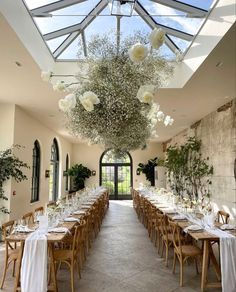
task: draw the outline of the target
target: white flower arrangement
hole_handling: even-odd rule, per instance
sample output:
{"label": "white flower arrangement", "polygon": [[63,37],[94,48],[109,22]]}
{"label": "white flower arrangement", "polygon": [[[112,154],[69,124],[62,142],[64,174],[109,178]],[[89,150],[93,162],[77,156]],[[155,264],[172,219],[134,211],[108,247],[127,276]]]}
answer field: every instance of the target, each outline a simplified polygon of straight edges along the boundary
{"label": "white flower arrangement", "polygon": [[152,48],[157,49],[159,49],[163,44],[165,40],[165,32],[161,29],[159,29],[155,28],[151,33],[149,37],[149,40],[151,44]]}
{"label": "white flower arrangement", "polygon": [[168,115],[167,115],[164,120],[164,125],[166,126],[170,125],[171,127],[172,123],[173,125],[174,119],[172,118]]}
{"label": "white flower arrangement", "polygon": [[[173,73],[174,66],[174,62],[168,62],[148,49],[146,45],[141,44],[148,44],[148,36],[138,33],[131,37],[127,37],[120,46],[119,53],[117,50],[116,41],[112,40],[109,36],[95,36],[88,44],[87,71],[87,76],[78,75],[78,87],[76,87],[74,93],[67,96],[59,101],[59,108],[67,115],[67,127],[74,136],[78,136],[86,139],[89,145],[96,144],[102,144],[107,148],[111,148],[121,151],[128,151],[146,147],[147,140],[152,137],[158,137],[156,127],[158,122],[163,122],[168,125],[172,124],[173,120],[170,116],[166,116],[160,109],[160,105],[155,102],[155,95],[159,87],[163,86]],[[153,48],[157,47],[154,43],[158,39],[160,44],[163,38],[161,31],[149,38]],[[58,84],[58,87],[63,86]]]}
{"label": "white flower arrangement", "polygon": [[140,63],[141,62],[146,58],[148,54],[148,50],[146,46],[140,43],[137,43],[133,45],[128,51],[129,56],[132,61],[136,63]]}
{"label": "white flower arrangement", "polygon": [[71,111],[74,107],[75,109],[76,103],[76,98],[75,94],[71,93],[72,94],[68,94],[65,98],[59,100],[58,105],[59,105],[59,109],[64,112],[66,112],[64,113]]}

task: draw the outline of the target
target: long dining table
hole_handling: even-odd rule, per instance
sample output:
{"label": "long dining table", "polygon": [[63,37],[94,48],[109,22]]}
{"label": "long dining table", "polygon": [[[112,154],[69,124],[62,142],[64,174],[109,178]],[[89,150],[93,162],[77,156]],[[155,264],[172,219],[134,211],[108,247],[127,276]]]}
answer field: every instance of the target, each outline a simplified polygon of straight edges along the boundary
{"label": "long dining table", "polygon": [[[201,285],[201,291],[203,291],[207,288],[218,288],[222,287],[221,282],[221,270],[218,262],[217,261],[212,248],[212,242],[219,242],[220,238],[206,230],[196,232],[188,230],[188,233],[192,238],[198,242],[202,242],[203,254],[202,264]],[[171,219],[179,212],[172,207],[174,206],[167,202],[162,202],[158,201],[158,195],[155,199],[145,196],[145,199],[149,200],[152,206],[160,211],[164,214]],[[217,282],[210,282],[208,278],[208,274],[209,260],[211,260],[217,278]],[[178,224],[183,230],[194,223],[189,220],[187,218],[183,220],[175,220]],[[236,237],[236,229],[227,231],[228,232]],[[215,228],[219,228],[222,224],[215,222]]]}
{"label": "long dining table", "polygon": [[[80,210],[79,214],[74,213],[69,216],[79,220],[77,221],[63,222],[55,227],[60,227],[65,228],[68,232],[48,232],[47,235],[48,253],[48,257],[50,260],[49,269],[50,273],[48,286],[47,291],[51,291],[56,292],[58,291],[56,276],[56,272],[54,263],[53,250],[55,243],[63,243],[66,237],[75,227],[78,223],[80,219],[82,219],[90,210],[101,196],[104,195],[105,191],[95,198],[89,200],[89,201],[85,202],[80,206],[79,210]],[[14,292],[21,291],[20,277],[21,271],[21,266],[24,250],[25,242],[30,233],[31,232],[15,232],[6,237],[6,243],[14,243],[18,244],[19,252],[18,260],[17,261],[18,263],[16,271],[16,275],[14,287]],[[30,230],[35,230],[38,228],[38,224],[37,223],[29,225]]]}

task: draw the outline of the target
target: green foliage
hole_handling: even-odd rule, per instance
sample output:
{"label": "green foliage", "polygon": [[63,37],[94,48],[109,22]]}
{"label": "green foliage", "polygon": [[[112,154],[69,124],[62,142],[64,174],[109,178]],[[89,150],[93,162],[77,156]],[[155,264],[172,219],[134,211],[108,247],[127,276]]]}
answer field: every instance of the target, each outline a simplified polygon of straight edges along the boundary
{"label": "green foliage", "polygon": [[75,190],[73,191],[77,191],[84,188],[84,185],[85,179],[90,177],[91,175],[91,170],[81,164],[77,164],[73,166],[68,170],[68,175],[73,177],[73,179]]}
{"label": "green foliage", "polygon": [[211,184],[210,176],[211,177],[213,173],[213,166],[209,166],[208,163],[209,158],[207,157],[206,159],[202,158],[201,149],[201,141],[196,139],[195,137],[190,137],[184,145],[177,146],[177,145],[168,147],[167,152],[167,157],[165,161],[165,165],[168,171],[167,174],[172,188],[175,193],[182,196],[185,191],[190,198],[198,198],[199,194],[203,196],[210,196],[209,187]]}
{"label": "green foliage", "polygon": [[[21,168],[29,168],[29,166],[18,158],[19,157],[16,157],[14,153],[13,154],[14,148],[19,150],[21,146],[17,145],[14,146],[14,147],[7,149],[3,151],[0,151],[0,200],[8,200],[8,199],[4,193],[4,191],[3,186],[5,182],[11,178],[14,178],[16,182],[20,182],[27,179],[26,174],[25,176]],[[6,207],[1,206],[0,207],[0,212],[7,214],[10,212],[5,208]]]}
{"label": "green foliage", "polygon": [[147,164],[139,163],[138,166],[137,171],[145,174],[147,180],[150,181],[152,186],[156,185],[155,184],[154,179],[155,181],[154,174],[154,170],[155,166],[159,166],[163,165],[163,161],[157,157],[153,158],[155,159],[150,159]]}

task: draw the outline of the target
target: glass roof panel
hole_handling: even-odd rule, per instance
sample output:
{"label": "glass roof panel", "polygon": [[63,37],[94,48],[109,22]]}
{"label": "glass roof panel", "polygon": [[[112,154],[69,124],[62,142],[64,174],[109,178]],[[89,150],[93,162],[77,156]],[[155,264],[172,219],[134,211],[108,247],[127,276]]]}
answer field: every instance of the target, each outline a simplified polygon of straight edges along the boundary
{"label": "glass roof panel", "polygon": [[178,38],[174,36],[170,36],[169,34],[170,39],[177,45],[180,50],[184,53],[189,46],[191,42]]}
{"label": "glass roof panel", "polygon": [[115,38],[117,25],[117,20],[116,16],[114,16],[110,15],[110,11],[108,7],[108,5],[100,14],[102,15],[98,15],[88,26],[85,30],[86,37],[86,41],[89,42],[91,39],[93,35],[100,34],[112,34]]}
{"label": "glass roof panel", "polygon": [[52,53],[53,52],[62,44],[62,43],[68,36],[69,35],[64,35],[66,36],[62,36],[48,41],[46,41]]}
{"label": "glass roof panel", "polygon": [[[90,14],[93,9],[99,4],[101,0],[89,0],[79,3],[70,5],[64,8],[50,12],[42,17],[35,16],[34,19],[42,35],[78,24],[82,23],[86,25],[86,16]],[[203,22],[204,18],[191,17],[184,12],[150,0],[137,0],[138,3],[143,6],[148,14],[143,16],[148,18],[151,16],[154,21],[171,29],[175,29],[187,34],[196,35]],[[115,39],[117,32],[117,17],[110,14],[109,3],[104,10],[99,15],[95,15],[94,20],[85,28],[84,32],[86,37],[86,41],[89,42],[94,34],[113,34]],[[121,43],[128,35],[133,35],[135,31],[140,31],[146,33],[150,33],[151,29],[149,26],[135,10],[130,18],[123,16],[120,21],[121,38],[120,39]],[[78,40],[81,36],[75,39],[57,59],[78,59]],[[207,10],[210,8],[215,0],[182,0],[175,3],[180,2]],[[189,41],[181,39],[182,33],[173,36],[169,30],[168,34],[171,39],[184,53],[191,43],[191,36]],[[28,5],[29,10],[49,4],[58,2],[62,3],[67,0],[23,0]],[[60,32],[54,35],[58,37],[46,42],[52,53],[58,48],[69,35],[60,36]],[[161,54],[173,58],[173,52],[165,45],[161,50]],[[79,57],[83,57],[83,51]]]}
{"label": "glass roof panel", "polygon": [[196,34],[201,25],[203,21],[203,19],[199,18],[192,18],[188,17],[186,13],[163,5],[146,0],[139,0],[139,1],[147,11],[152,18],[158,23],[178,30],[194,35]]}
{"label": "glass roof panel", "polygon": [[79,16],[75,16],[71,17],[63,16],[55,17],[57,16],[51,16],[53,17],[44,18],[38,17],[34,17],[34,19],[36,23],[40,30],[40,31],[43,35],[60,29],[73,25],[80,23],[83,19],[85,17]]}
{"label": "glass roof panel", "polygon": [[135,16],[131,17],[125,17],[121,18],[121,41],[128,36],[134,34],[135,31],[139,31],[144,33],[148,33],[148,35],[151,31],[151,29],[140,16],[136,14]]}
{"label": "glass roof panel", "polygon": [[180,0],[182,1],[178,1],[189,5],[191,5],[202,9],[209,10],[209,9],[214,1],[215,0]]}
{"label": "glass roof panel", "polygon": [[24,0],[24,1],[27,5],[29,9],[33,9],[36,8],[52,3],[60,1],[61,0]]}

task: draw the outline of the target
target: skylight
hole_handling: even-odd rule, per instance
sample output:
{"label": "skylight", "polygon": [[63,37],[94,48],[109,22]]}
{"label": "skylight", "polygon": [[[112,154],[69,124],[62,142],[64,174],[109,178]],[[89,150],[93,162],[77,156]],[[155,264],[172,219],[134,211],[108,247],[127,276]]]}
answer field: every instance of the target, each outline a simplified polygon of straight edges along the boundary
{"label": "skylight", "polygon": [[[127,17],[123,16],[120,18],[111,14],[109,7],[110,0],[63,0],[59,1],[53,0],[24,0],[29,11],[44,40],[55,60],[76,60],[87,56],[87,44],[94,34],[106,33],[108,34],[113,33],[115,37],[119,38],[120,43],[126,37],[133,34],[136,31],[141,31],[145,33],[149,33],[156,27],[161,27],[167,34],[165,46],[161,49],[160,54],[171,59],[178,50],[184,54],[191,44],[194,37],[199,31],[213,4],[213,0],[184,0],[180,1],[168,0],[139,0],[135,1],[134,10],[131,17]],[[78,52],[78,42],[82,40],[83,46],[83,52]]]}

